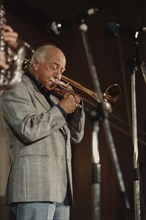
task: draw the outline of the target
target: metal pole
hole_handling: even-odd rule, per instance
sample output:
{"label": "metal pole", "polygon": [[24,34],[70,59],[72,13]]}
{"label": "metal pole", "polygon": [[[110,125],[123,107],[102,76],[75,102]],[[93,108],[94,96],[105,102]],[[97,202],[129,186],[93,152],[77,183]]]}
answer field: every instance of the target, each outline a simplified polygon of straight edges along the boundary
{"label": "metal pole", "polygon": [[135,53],[133,69],[133,72],[131,76],[131,92],[132,110],[132,130],[133,148],[133,158],[134,176],[134,198],[135,216],[135,220],[141,220],[141,213],[140,196],[140,178],[139,161],[139,157],[138,144],[137,125],[137,116],[136,97],[136,73],[138,69],[138,65],[140,65],[140,56],[138,47],[139,45],[137,38],[138,40],[139,33],[135,33],[135,40],[134,45]]}
{"label": "metal pole", "polygon": [[134,150],[133,157],[134,175],[134,197],[135,215],[135,220],[141,220],[141,216],[140,201],[140,174],[139,170],[138,153],[138,147],[137,132],[137,128],[136,105],[136,99],[135,82],[136,82],[135,77],[135,71],[134,71],[131,77],[131,85],[132,103],[132,122],[133,140],[133,144]]}
{"label": "metal pole", "polygon": [[[121,191],[123,196],[126,209],[130,209],[130,206],[126,191],[122,175],[119,164],[113,139],[111,131],[109,124],[108,118],[108,114],[106,110],[105,109],[105,105],[103,99],[103,98],[100,87],[98,76],[93,60],[92,54],[90,50],[89,45],[88,38],[86,33],[88,29],[87,25],[83,23],[83,24],[80,25],[80,29],[85,50],[89,66],[91,74],[92,79],[94,86],[95,91],[99,96],[100,103],[98,104],[100,108],[102,115],[103,121],[103,125],[107,141],[108,145],[112,158],[113,163],[115,168],[118,181],[120,188]],[[95,195],[96,197],[96,192]],[[95,212],[95,207],[94,210]],[[98,207],[97,208],[98,210]]]}
{"label": "metal pole", "polygon": [[[101,219],[100,200],[100,192],[101,174],[101,170],[100,157],[98,145],[98,137],[97,137],[99,129],[99,123],[97,119],[92,118],[92,128],[93,126],[92,135],[92,157],[93,161],[92,166],[92,190],[93,196],[92,194],[93,202],[93,220],[99,220]],[[95,113],[96,115],[96,112]]]}

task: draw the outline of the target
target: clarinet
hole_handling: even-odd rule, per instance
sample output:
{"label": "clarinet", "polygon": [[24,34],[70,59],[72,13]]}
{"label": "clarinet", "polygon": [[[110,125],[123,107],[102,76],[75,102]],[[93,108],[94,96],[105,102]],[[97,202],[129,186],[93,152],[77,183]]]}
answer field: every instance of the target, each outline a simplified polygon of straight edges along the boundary
{"label": "clarinet", "polygon": [[[25,58],[29,49],[31,48],[27,42],[21,41],[20,42],[15,50],[12,51],[12,50],[6,42],[5,42],[3,37],[1,33],[0,37],[0,51],[4,52],[6,57],[6,61],[9,67],[6,70],[2,68],[0,70],[0,95],[4,90],[8,90],[13,88],[21,81],[23,73],[24,73],[23,64]],[[2,33],[3,29],[3,27],[6,23],[5,12],[4,7],[2,4],[0,7],[0,30]]]}

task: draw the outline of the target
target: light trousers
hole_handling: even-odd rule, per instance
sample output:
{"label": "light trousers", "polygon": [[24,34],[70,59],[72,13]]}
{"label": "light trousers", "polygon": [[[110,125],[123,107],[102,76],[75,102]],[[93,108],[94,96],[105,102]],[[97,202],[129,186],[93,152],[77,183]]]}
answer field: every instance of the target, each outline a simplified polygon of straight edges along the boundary
{"label": "light trousers", "polygon": [[14,207],[12,207],[12,210],[16,216],[16,220],[69,220],[70,218],[70,206],[65,206],[64,203],[47,203],[40,202],[42,203],[36,202],[32,202],[34,203],[19,203]]}

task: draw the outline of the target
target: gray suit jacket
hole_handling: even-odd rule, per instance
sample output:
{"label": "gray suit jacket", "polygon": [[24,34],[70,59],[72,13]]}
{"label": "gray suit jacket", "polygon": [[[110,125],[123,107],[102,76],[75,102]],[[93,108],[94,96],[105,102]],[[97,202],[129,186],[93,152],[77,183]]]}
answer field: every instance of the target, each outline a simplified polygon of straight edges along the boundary
{"label": "gray suit jacket", "polygon": [[[84,132],[85,116],[84,111],[80,109],[75,111],[72,118],[68,124],[59,109],[55,106],[51,107],[43,95],[39,91],[35,84],[28,76],[24,75],[21,83],[18,84],[15,88],[10,91],[6,92],[2,95],[2,111],[8,136],[12,161],[9,174],[6,193],[6,203],[20,202],[49,201],[61,202],[65,198],[68,181],[72,197],[73,202],[72,180],[71,161],[71,144],[79,143],[83,137]],[[50,97],[55,104],[58,103],[58,99],[52,95]]]}

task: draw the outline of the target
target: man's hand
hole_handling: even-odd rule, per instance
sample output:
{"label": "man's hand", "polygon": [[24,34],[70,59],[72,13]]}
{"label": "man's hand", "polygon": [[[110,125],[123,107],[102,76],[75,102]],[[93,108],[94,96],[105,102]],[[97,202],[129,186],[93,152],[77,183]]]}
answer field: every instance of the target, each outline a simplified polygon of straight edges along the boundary
{"label": "man's hand", "polygon": [[7,42],[9,46],[13,49],[15,49],[17,47],[18,43],[18,33],[13,30],[12,27],[8,26],[9,25],[4,25],[3,28],[2,34],[5,41],[6,42]]}
{"label": "man's hand", "polygon": [[78,106],[80,101],[80,97],[77,95],[68,94],[66,95],[65,95],[63,99],[58,103],[64,110],[67,114],[74,112]]}
{"label": "man's hand", "polygon": [[[16,48],[18,44],[18,33],[13,30],[12,27],[8,26],[9,25],[5,25],[4,24],[3,29],[1,33],[3,37],[4,40],[12,50]],[[0,67],[4,69],[8,69],[9,67],[7,63],[7,59],[6,56],[5,51],[0,51]]]}

